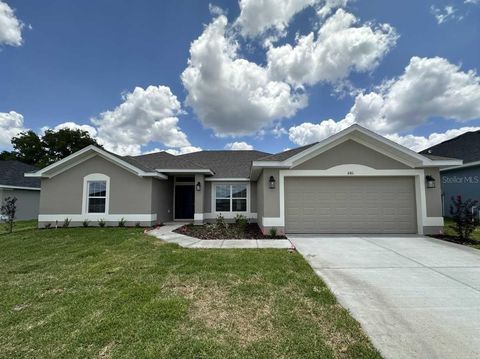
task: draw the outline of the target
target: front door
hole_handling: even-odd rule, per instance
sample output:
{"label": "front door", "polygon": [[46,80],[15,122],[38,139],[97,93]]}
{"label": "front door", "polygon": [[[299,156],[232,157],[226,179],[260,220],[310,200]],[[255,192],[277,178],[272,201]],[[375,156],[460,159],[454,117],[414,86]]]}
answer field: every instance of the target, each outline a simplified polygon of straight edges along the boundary
{"label": "front door", "polygon": [[175,188],[175,219],[194,219],[194,198],[195,192],[194,185],[177,185]]}

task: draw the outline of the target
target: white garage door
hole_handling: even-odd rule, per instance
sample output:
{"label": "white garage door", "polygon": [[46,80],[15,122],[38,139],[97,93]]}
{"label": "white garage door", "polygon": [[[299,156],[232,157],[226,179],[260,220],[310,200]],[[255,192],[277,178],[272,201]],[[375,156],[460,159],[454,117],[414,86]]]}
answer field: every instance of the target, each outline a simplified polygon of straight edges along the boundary
{"label": "white garage door", "polygon": [[285,227],[286,233],[417,233],[415,193],[413,177],[357,177],[353,178],[339,177],[285,177]]}

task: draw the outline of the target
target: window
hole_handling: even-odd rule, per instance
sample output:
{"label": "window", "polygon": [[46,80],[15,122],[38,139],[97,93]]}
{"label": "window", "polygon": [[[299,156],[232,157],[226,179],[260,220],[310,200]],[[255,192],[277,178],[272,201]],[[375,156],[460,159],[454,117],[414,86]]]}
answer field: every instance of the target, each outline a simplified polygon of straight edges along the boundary
{"label": "window", "polygon": [[106,181],[88,181],[88,213],[106,213],[106,204],[107,196],[106,198],[107,190],[107,185]]}
{"label": "window", "polygon": [[222,184],[215,186],[215,206],[216,212],[247,212],[247,184]]}

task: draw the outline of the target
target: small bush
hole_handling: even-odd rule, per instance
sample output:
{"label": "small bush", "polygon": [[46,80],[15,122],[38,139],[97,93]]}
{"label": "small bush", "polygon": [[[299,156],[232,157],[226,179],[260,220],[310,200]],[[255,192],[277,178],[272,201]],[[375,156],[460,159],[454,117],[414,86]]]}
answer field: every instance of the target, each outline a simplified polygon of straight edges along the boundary
{"label": "small bush", "polygon": [[122,217],[120,221],[118,223],[118,227],[125,227],[126,221],[123,217]]}
{"label": "small bush", "polygon": [[235,223],[240,231],[245,232],[246,228],[247,228],[248,222],[247,218],[244,215],[238,214],[235,217]]}
{"label": "small bush", "polygon": [[106,223],[106,222],[103,218],[98,220],[98,224],[101,228],[105,227]]}
{"label": "small bush", "polygon": [[52,226],[52,224],[50,223],[46,223],[44,226],[45,229],[50,229]]}
{"label": "small bush", "polygon": [[469,199],[463,201],[462,197],[460,195],[451,198],[452,202],[450,206],[450,214],[454,220],[455,224],[452,228],[457,234],[460,240],[469,240],[472,233],[476,228],[479,224],[478,218],[475,215],[473,209],[478,203],[478,201]]}
{"label": "small bush", "polygon": [[65,218],[63,223],[62,226],[64,228],[68,228],[71,222],[71,219],[67,218]]}
{"label": "small bush", "polygon": [[82,223],[83,227],[87,228],[88,226],[89,228],[89,220],[85,219]]}
{"label": "small bush", "polygon": [[136,222],[135,224],[135,228],[141,228],[141,223],[140,222]]}
{"label": "small bush", "polygon": [[0,210],[0,212],[2,220],[6,223],[6,230],[10,233],[12,233],[13,229],[15,223],[14,223],[16,215],[16,206],[17,198],[15,197],[6,197],[3,202],[5,202],[1,205]]}
{"label": "small bush", "polygon": [[216,219],[216,227],[219,229],[226,229],[227,227],[225,220],[222,214],[219,214]]}
{"label": "small bush", "polygon": [[276,228],[271,228],[269,231],[270,238],[271,236],[272,238],[277,236],[277,230]]}

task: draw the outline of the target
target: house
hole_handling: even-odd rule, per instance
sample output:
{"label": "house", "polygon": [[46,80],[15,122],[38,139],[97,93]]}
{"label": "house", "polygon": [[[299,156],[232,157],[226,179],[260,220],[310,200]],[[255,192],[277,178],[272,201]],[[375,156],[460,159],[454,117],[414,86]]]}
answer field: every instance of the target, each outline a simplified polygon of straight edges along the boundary
{"label": "house", "polygon": [[461,165],[461,161],[418,154],[362,127],[354,125],[320,142],[276,154],[269,154],[257,151],[205,151],[176,156],[163,152],[137,156],[120,156],[92,146],[87,147],[43,169],[25,176],[41,179],[39,226],[61,222],[66,218],[72,219],[71,225],[80,225],[85,218],[93,224],[102,219],[114,226],[123,218],[130,225],[137,223],[146,225],[175,220],[189,220],[199,224],[215,220],[219,214],[232,221],[237,214],[241,214],[257,222],[264,232],[276,227],[279,232],[295,233],[438,233],[443,225],[439,168]]}
{"label": "house", "polygon": [[37,178],[27,178],[24,176],[25,172],[30,172],[38,169],[36,167],[14,160],[2,160],[0,163],[0,202],[3,202],[6,197],[17,197],[17,205],[16,219],[20,220],[35,219],[37,218],[39,213],[40,187],[40,180]]}
{"label": "house", "polygon": [[458,166],[449,167],[441,169],[441,183],[442,191],[443,211],[446,216],[449,215],[452,196],[461,195],[463,199],[472,199],[480,201],[480,131],[474,131],[465,133],[459,136],[436,145],[421,152],[422,154],[457,158],[463,160],[463,164]]}

